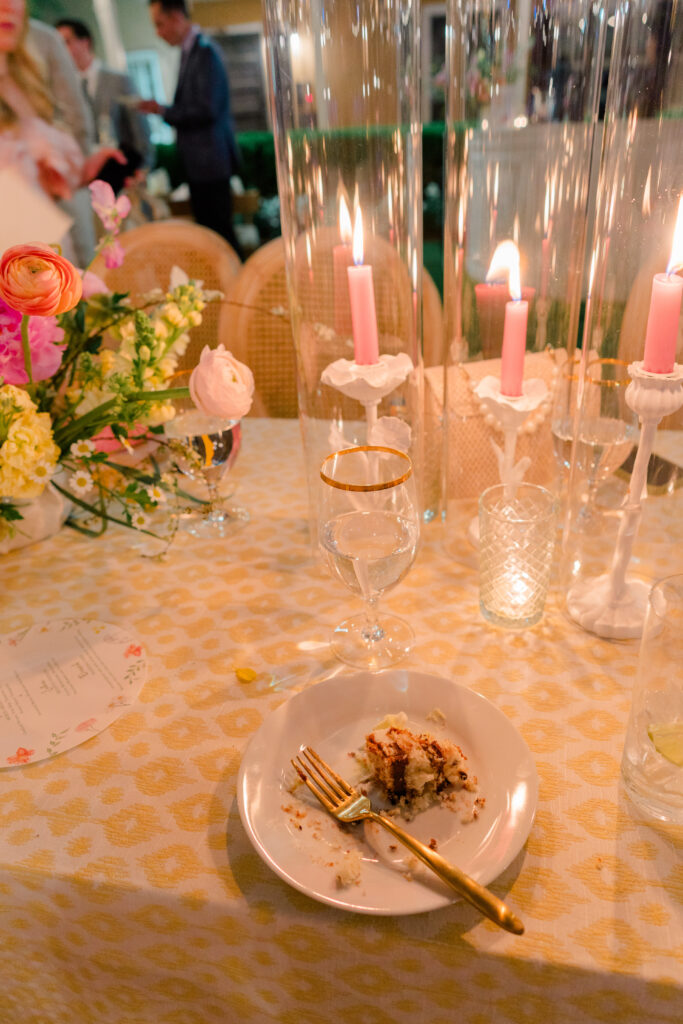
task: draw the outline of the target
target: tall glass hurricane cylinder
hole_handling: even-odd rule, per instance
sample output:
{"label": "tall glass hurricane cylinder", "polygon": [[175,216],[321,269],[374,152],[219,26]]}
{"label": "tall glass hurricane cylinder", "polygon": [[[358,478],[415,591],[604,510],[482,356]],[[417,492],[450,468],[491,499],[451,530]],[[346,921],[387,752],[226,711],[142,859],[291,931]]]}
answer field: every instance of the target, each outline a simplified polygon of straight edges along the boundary
{"label": "tall glass hurricane cylinder", "polygon": [[[576,345],[581,306],[592,146],[598,114],[605,25],[603,5],[592,0],[547,0],[542,5],[523,0],[449,0],[447,7],[446,58],[447,94],[444,272],[446,336],[445,381],[435,369],[426,372],[426,416],[439,417],[444,409],[447,429],[444,465],[450,541],[459,549],[481,492],[496,483],[522,479],[553,488],[558,485],[551,433],[554,390]],[[498,403],[501,386],[506,400]]]}
{"label": "tall glass hurricane cylinder", "polygon": [[[674,371],[674,363],[683,364],[682,326],[683,268],[683,21],[679,4],[658,0],[619,0],[615,6],[604,119],[601,123],[595,211],[589,241],[591,287],[583,334],[583,377],[587,380],[595,363],[622,363],[646,374],[631,385],[626,400],[641,422],[637,444],[611,455],[611,469],[596,489],[588,486],[578,443],[570,478],[571,512],[565,533],[564,575],[568,594],[591,590],[597,579],[610,579],[609,594],[622,590],[626,565],[626,582],[639,580],[645,598],[652,580],[683,569],[683,383]],[[664,402],[657,416],[650,400],[644,408],[635,393],[645,385],[654,393],[677,392],[671,404]],[[638,454],[647,467],[643,486],[631,486]],[[582,420],[591,390],[584,388]]]}
{"label": "tall glass hurricane cylinder", "polygon": [[419,113],[419,5],[407,0],[389,4],[380,0],[341,0],[329,5],[316,0],[264,0],[267,57],[286,268],[296,357],[299,410],[306,454],[312,523],[319,468],[326,454],[354,444],[383,444],[407,452],[419,478],[422,459],[422,155]]}

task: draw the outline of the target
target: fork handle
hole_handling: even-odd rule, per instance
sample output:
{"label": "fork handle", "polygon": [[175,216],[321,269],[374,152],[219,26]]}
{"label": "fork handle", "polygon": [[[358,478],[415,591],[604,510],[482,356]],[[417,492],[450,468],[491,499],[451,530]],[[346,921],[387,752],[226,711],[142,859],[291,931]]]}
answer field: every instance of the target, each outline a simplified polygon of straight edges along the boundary
{"label": "fork handle", "polygon": [[524,926],[520,919],[494,894],[449,862],[439,854],[405,831],[390,818],[372,811],[367,815],[367,819],[375,821],[386,829],[445,882],[451,886],[483,914],[499,926],[514,934],[523,934]]}

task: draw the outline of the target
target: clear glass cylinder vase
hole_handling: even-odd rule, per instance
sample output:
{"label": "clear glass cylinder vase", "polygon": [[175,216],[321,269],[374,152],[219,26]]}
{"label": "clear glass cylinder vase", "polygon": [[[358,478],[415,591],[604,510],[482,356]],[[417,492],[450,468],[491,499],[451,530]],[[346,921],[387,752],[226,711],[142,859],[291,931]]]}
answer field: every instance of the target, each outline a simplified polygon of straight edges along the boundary
{"label": "clear glass cylinder vase", "polygon": [[444,263],[445,374],[428,368],[425,375],[425,417],[445,415],[445,448],[441,455],[450,548],[462,554],[475,548],[477,497],[489,486],[523,480],[557,490],[564,461],[554,455],[551,426],[560,388],[576,346],[581,310],[593,141],[598,114],[605,31],[604,7],[589,0],[549,0],[541,6],[526,0],[449,0],[447,7],[446,59],[447,95]]}
{"label": "clear glass cylinder vase", "polygon": [[419,481],[422,463],[422,156],[420,119],[419,8],[408,0],[389,5],[375,0],[323,4],[316,0],[266,0],[264,7],[268,69],[286,269],[296,357],[298,398],[312,510],[321,463],[330,452],[357,444],[384,444],[409,453]]}
{"label": "clear glass cylinder vase", "polygon": [[[683,24],[677,4],[647,0],[619,0],[615,8],[604,121],[600,123],[595,211],[589,239],[589,292],[578,368],[581,382],[574,424],[569,513],[565,529],[563,571],[569,613],[599,633],[603,618],[583,617],[581,596],[605,585],[610,602],[626,594],[631,580],[634,597],[634,623],[623,626],[623,611],[614,611],[615,629],[637,638],[651,581],[683,569],[683,368],[676,381],[675,364],[683,362],[681,305],[683,281],[677,272],[683,262]],[[628,386],[620,409],[611,398],[615,391],[615,366]],[[603,377],[602,401],[595,404],[595,376]]]}

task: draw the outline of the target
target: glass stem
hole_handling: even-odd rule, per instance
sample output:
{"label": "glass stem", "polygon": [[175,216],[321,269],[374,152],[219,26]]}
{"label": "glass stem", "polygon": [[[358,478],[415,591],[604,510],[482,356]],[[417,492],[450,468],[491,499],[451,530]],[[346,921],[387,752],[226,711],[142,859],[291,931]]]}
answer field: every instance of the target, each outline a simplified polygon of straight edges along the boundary
{"label": "glass stem", "polygon": [[379,623],[377,610],[379,598],[377,594],[376,596],[366,599],[365,610],[365,614],[366,622],[361,632],[364,640],[368,645],[372,644],[380,640],[384,637],[384,631]]}
{"label": "glass stem", "polygon": [[207,487],[209,503],[207,511],[207,519],[212,522],[221,518],[218,507],[219,499],[219,492],[217,483],[205,477]]}

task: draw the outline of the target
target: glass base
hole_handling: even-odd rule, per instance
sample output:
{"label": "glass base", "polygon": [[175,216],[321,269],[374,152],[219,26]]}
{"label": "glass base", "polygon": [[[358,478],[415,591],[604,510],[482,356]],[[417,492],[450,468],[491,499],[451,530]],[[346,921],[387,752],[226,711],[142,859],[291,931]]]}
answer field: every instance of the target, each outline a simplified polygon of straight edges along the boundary
{"label": "glass base", "polygon": [[626,792],[635,805],[645,814],[660,821],[683,825],[683,792],[680,786],[676,789],[675,783],[663,783],[645,777],[644,771],[624,757],[622,764],[622,781]]}
{"label": "glass base", "polygon": [[366,615],[360,614],[344,621],[335,628],[331,640],[331,649],[339,659],[352,666],[374,671],[394,665],[408,655],[413,645],[415,638],[412,628],[401,618],[394,616],[382,616],[375,630],[369,630]]}
{"label": "glass base", "polygon": [[195,536],[204,537],[222,537],[229,536],[249,521],[251,515],[247,509],[239,505],[221,506],[209,510],[185,512],[180,516],[179,529]]}
{"label": "glass base", "polygon": [[542,617],[544,610],[544,605],[536,609],[530,614],[525,617],[515,618],[500,615],[480,601],[480,609],[483,616],[486,620],[497,626],[509,629],[524,629],[534,625],[539,622]]}

